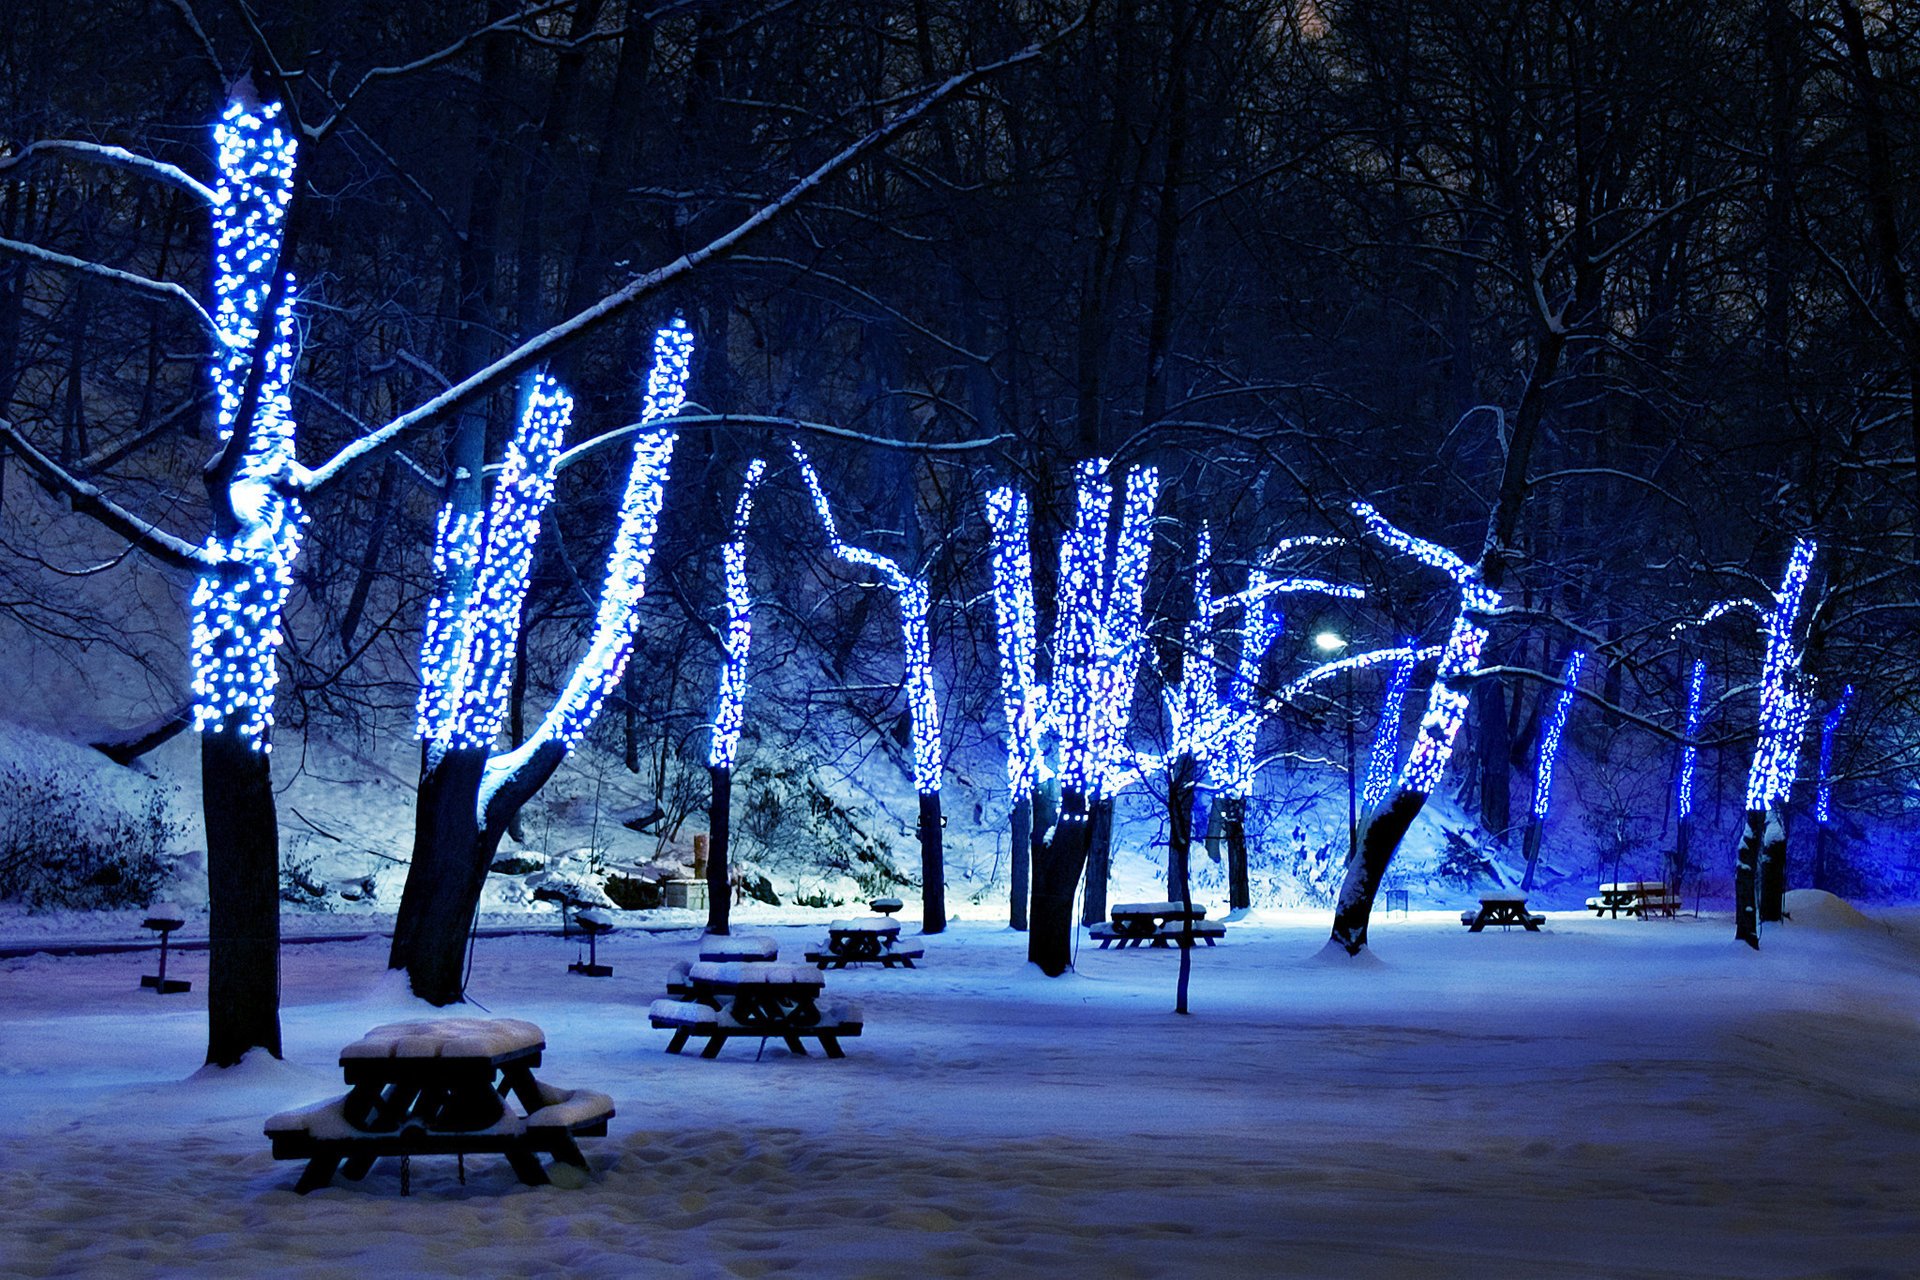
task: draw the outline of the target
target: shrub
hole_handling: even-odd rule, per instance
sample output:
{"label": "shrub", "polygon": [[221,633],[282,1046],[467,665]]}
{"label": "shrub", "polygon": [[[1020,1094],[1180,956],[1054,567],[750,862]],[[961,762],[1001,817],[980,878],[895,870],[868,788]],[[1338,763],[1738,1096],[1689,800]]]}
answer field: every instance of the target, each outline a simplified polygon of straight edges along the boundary
{"label": "shrub", "polygon": [[92,788],[12,764],[0,767],[0,899],[21,901],[32,907],[96,909],[145,905],[165,881],[170,870],[165,848],[180,832],[167,813],[166,796],[156,789],[134,810]]}

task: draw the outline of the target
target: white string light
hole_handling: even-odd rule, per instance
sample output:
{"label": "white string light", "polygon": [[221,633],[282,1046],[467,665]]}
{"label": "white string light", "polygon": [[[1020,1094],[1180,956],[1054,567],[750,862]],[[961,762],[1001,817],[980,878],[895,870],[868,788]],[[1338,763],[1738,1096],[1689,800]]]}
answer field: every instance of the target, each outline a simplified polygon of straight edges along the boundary
{"label": "white string light", "polygon": [[1567,662],[1561,688],[1543,728],[1537,752],[1536,771],[1531,807],[1535,820],[1543,820],[1548,812],[1554,771],[1564,732],[1577,691],[1579,680],[1587,654],[1577,649],[1570,656]]}
{"label": "white string light", "polygon": [[1773,595],[1773,608],[1765,614],[1763,629],[1765,648],[1760,688],[1759,735],[1749,774],[1746,802],[1747,810],[1763,810],[1788,797],[1796,774],[1798,750],[1810,715],[1810,689],[1800,670],[1801,654],[1796,635],[1802,603],[1817,547],[1810,538],[1796,538],[1779,588]]}
{"label": "white string light", "polygon": [[746,536],[755,489],[766,468],[765,460],[756,458],[749,464],[734,511],[730,541],[722,548],[728,610],[728,625],[723,639],[724,653],[709,755],[709,767],[732,770],[742,729],[747,682],[747,663],[751,640],[751,595],[746,569]]}
{"label": "white string light", "polygon": [[942,759],[938,706],[934,691],[927,616],[929,604],[928,586],[924,579],[909,578],[896,561],[873,551],[846,543],[839,535],[825,491],[812,464],[797,442],[788,443],[834,555],[845,562],[874,570],[897,599],[901,623],[906,690],[913,740],[915,786],[920,795],[936,795],[940,790]]}
{"label": "white string light", "polygon": [[[199,578],[190,601],[195,730],[202,732],[236,731],[254,750],[269,751],[283,610],[290,591],[303,511],[278,483],[294,463],[295,428],[289,395],[294,363],[294,282],[289,274],[264,354],[254,417],[226,496],[238,528],[229,536],[210,535],[203,549],[215,567]],[[228,442],[236,427],[292,194],[297,143],[275,122],[282,109],[278,102],[255,109],[234,101],[214,129],[219,174],[213,213],[215,325],[223,350],[212,365],[218,436]]]}

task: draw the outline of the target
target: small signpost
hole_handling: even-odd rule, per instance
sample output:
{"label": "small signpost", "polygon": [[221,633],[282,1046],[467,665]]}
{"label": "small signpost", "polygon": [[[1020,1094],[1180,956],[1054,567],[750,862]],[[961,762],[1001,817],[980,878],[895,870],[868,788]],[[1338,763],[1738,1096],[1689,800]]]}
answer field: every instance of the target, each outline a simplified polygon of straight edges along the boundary
{"label": "small signpost", "polygon": [[160,933],[160,955],[157,975],[143,975],[140,979],[141,987],[154,990],[159,995],[182,993],[190,990],[191,982],[166,978],[171,932],[183,926],[185,917],[179,909],[170,905],[160,904],[150,907],[148,917],[142,921],[142,927]]}

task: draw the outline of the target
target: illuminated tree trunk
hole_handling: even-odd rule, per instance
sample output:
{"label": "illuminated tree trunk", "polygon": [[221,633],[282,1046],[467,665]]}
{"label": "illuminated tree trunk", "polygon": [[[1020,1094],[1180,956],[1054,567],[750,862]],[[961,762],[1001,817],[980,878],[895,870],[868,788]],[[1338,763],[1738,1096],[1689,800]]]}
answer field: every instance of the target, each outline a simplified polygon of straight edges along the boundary
{"label": "illuminated tree trunk", "polygon": [[1054,826],[1054,834],[1035,861],[1028,958],[1048,976],[1060,976],[1071,964],[1074,926],[1073,903],[1075,891],[1087,861],[1093,826],[1084,795],[1069,793],[1063,796],[1061,820]]}
{"label": "illuminated tree trunk", "polygon": [[279,1020],[279,874],[276,812],[268,754],[255,749],[236,729],[203,732],[201,744],[204,816],[208,848],[209,930],[208,1008],[209,1034],[206,1062],[216,1066],[233,1066],[248,1050],[259,1046],[278,1058],[283,1050]]}
{"label": "illuminated tree trunk", "polygon": [[1223,809],[1223,822],[1227,853],[1230,908],[1237,911],[1251,906],[1248,854],[1245,830],[1246,801],[1244,797],[1224,797],[1221,802]]}
{"label": "illuminated tree trunk", "polygon": [[1028,927],[1029,876],[1033,837],[1032,828],[1033,801],[1029,795],[1018,799],[1013,806],[1010,821],[1010,888],[1009,923],[1012,930],[1023,931]]}
{"label": "illuminated tree trunk", "polygon": [[708,902],[707,933],[724,937],[730,930],[731,881],[729,858],[731,788],[731,768],[713,765],[710,769],[711,797],[709,813],[709,846],[707,870]]}
{"label": "illuminated tree trunk", "polygon": [[947,918],[945,903],[942,815],[939,792],[924,792],[919,795],[919,839],[921,854],[923,909],[923,934],[936,934],[944,931]]}

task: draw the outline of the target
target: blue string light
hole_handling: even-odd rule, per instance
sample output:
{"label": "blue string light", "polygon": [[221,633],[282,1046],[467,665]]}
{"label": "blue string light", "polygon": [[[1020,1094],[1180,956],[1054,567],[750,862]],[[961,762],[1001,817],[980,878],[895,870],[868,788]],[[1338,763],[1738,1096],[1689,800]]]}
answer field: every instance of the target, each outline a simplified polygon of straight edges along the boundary
{"label": "blue string light", "polygon": [[1796,776],[1798,751],[1811,711],[1811,689],[1800,668],[1802,654],[1797,639],[1800,612],[1817,546],[1810,538],[1798,538],[1791,551],[1780,588],[1772,595],[1772,609],[1764,614],[1763,627],[1765,647],[1760,689],[1759,734],[1749,774],[1746,802],[1747,810],[1763,810],[1786,799]]}
{"label": "blue string light", "polygon": [[1201,727],[1219,718],[1222,709],[1215,660],[1214,634],[1217,603],[1212,593],[1213,564],[1210,528],[1203,522],[1197,535],[1192,588],[1192,609],[1185,629],[1182,679],[1166,696],[1172,739],[1171,757],[1192,752],[1201,741]]}
{"label": "blue string light", "polygon": [[754,493],[767,465],[763,459],[755,458],[748,467],[734,510],[730,541],[722,548],[729,622],[723,638],[724,655],[708,761],[713,768],[732,769],[743,724],[744,704],[747,688],[747,663],[751,640],[751,595],[746,569],[746,537]]}
{"label": "blue string light", "polygon": [[[497,788],[536,754],[553,746],[567,752],[579,744],[623,675],[632,650],[677,435],[669,430],[657,429],[637,434],[628,481],[623,494],[592,633],[586,651],[538,727],[519,748],[488,760],[476,806],[482,823]],[[657,330],[641,419],[642,425],[674,417],[682,406],[695,342],[682,317]]]}
{"label": "blue string light", "polygon": [[1690,674],[1684,736],[1685,740],[1682,749],[1679,776],[1676,785],[1678,818],[1682,823],[1690,818],[1693,805],[1693,787],[1698,755],[1697,738],[1701,723],[1707,667],[1705,659],[1695,659]]}
{"label": "blue string light", "polygon": [[[290,591],[303,511],[279,482],[294,465],[295,428],[289,394],[294,362],[294,284],[291,275],[271,323],[255,413],[226,496],[239,528],[229,536],[209,535],[203,550],[216,567],[199,578],[190,601],[195,730],[202,732],[236,731],[254,750],[269,752],[282,613]],[[212,365],[218,435],[223,442],[233,437],[291,200],[297,147],[293,136],[276,124],[281,104],[253,108],[235,100],[214,129],[219,176],[213,213],[215,324],[222,350]]]}
{"label": "blue string light", "polygon": [[937,795],[941,784],[942,758],[938,707],[933,685],[928,623],[929,592],[925,579],[910,578],[892,558],[846,543],[839,535],[824,488],[807,455],[796,442],[789,442],[790,449],[834,555],[847,563],[873,570],[896,596],[901,622],[906,689],[913,740],[915,786],[920,795]]}
{"label": "blue string light", "polygon": [[[1383,699],[1382,710],[1375,728],[1369,754],[1363,790],[1363,807],[1370,811],[1384,801],[1391,787],[1395,772],[1404,704],[1416,666],[1414,659],[1409,656],[1394,659],[1394,667]],[[1409,639],[1406,647],[1413,649],[1413,641]]]}
{"label": "blue string light", "polygon": [[1831,768],[1833,743],[1838,730],[1847,713],[1854,694],[1854,687],[1849,684],[1844,687],[1840,698],[1828,712],[1823,721],[1820,747],[1819,766],[1814,813],[1817,823],[1823,826],[1830,824],[1833,782]]}
{"label": "blue string light", "polygon": [[1457,585],[1459,608],[1444,646],[1412,751],[1401,773],[1401,788],[1425,796],[1438,784],[1468,710],[1467,680],[1476,669],[1489,631],[1478,619],[1501,608],[1502,596],[1480,580],[1479,571],[1450,550],[1399,529],[1363,500],[1352,505],[1367,532],[1386,546],[1446,574]]}
{"label": "blue string light", "polygon": [[1566,665],[1561,688],[1543,728],[1537,752],[1536,771],[1531,807],[1535,820],[1544,819],[1549,807],[1554,771],[1564,732],[1577,691],[1579,680],[1587,654],[1577,649],[1570,656]]}
{"label": "blue string light", "polygon": [[1007,767],[1010,794],[1015,804],[1031,795],[1040,761],[1045,691],[1036,687],[1037,628],[1032,580],[1030,511],[1026,497],[1006,485],[989,491],[986,502],[988,519],[992,530],[992,569],[1003,708],[1009,735]]}

